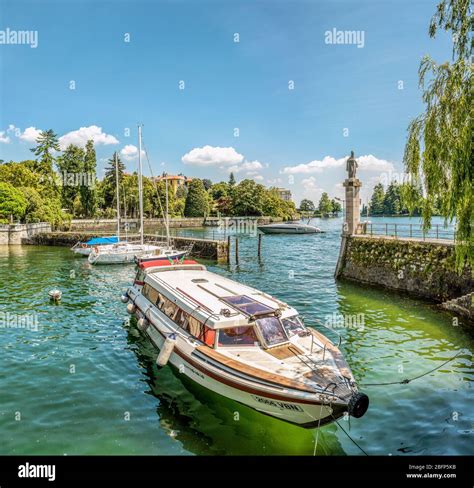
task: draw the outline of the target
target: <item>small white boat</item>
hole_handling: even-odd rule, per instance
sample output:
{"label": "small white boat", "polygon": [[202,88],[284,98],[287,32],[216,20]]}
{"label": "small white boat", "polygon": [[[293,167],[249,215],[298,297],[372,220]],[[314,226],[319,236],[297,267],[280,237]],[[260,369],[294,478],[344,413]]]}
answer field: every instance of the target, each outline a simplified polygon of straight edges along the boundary
{"label": "small white boat", "polygon": [[368,397],[358,391],[354,377],[338,348],[322,334],[310,327],[306,327],[295,308],[263,292],[208,271],[205,266],[189,259],[176,264],[163,261],[140,262],[134,283],[121,298],[127,304],[127,312],[136,315],[138,328],[160,351],[157,360],[159,368],[169,363],[191,380],[208,389],[272,417],[308,428],[318,427],[335,420],[347,413],[357,418],[365,414],[369,403]]}
{"label": "small white boat", "polygon": [[276,223],[258,226],[258,229],[262,232],[266,234],[300,234],[319,233],[324,232],[318,227],[313,226],[296,222],[283,222],[281,223]]}
{"label": "small white boat", "polygon": [[117,244],[93,247],[88,257],[89,264],[120,264],[133,263],[136,257],[152,256],[160,252],[160,247],[155,245],[136,243],[122,242]]}
{"label": "small white boat", "polygon": [[96,246],[115,244],[119,242],[119,236],[110,236],[108,237],[99,237],[93,238],[88,241],[84,242],[77,242],[70,250],[77,254],[83,255],[84,256],[88,256],[91,252],[93,247]]}

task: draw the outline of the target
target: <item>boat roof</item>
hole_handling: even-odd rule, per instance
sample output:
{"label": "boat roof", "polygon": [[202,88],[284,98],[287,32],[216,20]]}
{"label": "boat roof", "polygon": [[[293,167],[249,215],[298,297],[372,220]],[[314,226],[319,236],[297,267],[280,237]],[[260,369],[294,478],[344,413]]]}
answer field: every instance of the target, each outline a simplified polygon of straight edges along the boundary
{"label": "boat roof", "polygon": [[99,237],[93,238],[86,242],[87,245],[92,245],[111,244],[119,242],[119,237],[117,236],[110,236],[106,237]]}
{"label": "boat roof", "polygon": [[186,311],[196,317],[205,322],[208,327],[214,329],[250,325],[259,314],[271,314],[278,310],[284,317],[296,315],[297,311],[290,307],[285,303],[267,294],[249,286],[237,282],[218,274],[208,271],[205,266],[191,260],[185,260],[182,264],[171,265],[168,261],[140,263],[140,268],[146,272],[145,282],[149,284]]}

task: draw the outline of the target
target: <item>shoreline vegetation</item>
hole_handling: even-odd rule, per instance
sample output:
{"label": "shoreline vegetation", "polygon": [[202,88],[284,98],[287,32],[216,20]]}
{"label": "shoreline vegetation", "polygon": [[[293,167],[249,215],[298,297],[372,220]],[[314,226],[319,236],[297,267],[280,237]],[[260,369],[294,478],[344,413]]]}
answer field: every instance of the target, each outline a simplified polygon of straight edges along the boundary
{"label": "shoreline vegetation", "polygon": [[[0,161],[0,223],[10,223],[14,221],[26,223],[49,222],[54,228],[66,226],[74,218],[116,218],[116,183],[115,160],[117,155],[121,215],[125,218],[135,218],[138,214],[138,177],[136,172],[128,173],[117,152],[109,159],[102,179],[97,178],[97,163],[93,140],[89,140],[84,148],[71,144],[61,151],[56,134],[51,129],[42,132],[38,138],[36,147],[30,149],[38,158],[19,162],[12,161],[8,162]],[[170,217],[245,216],[269,216],[289,221],[299,215],[293,201],[282,200],[277,188],[268,188],[250,179],[245,179],[237,183],[232,172],[228,182],[213,183],[209,179],[183,178],[187,184],[177,185],[168,185],[168,208]],[[166,186],[163,174],[158,177],[143,177],[144,205],[144,218],[162,218],[166,202]]]}

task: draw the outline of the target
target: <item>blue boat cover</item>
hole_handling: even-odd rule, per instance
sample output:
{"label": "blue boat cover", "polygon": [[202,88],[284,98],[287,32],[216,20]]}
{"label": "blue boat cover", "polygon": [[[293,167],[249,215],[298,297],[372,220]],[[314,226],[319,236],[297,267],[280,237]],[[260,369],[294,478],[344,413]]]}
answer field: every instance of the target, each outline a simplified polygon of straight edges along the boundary
{"label": "blue boat cover", "polygon": [[86,242],[87,245],[92,245],[113,244],[119,242],[119,240],[118,236],[112,236],[108,237],[101,237],[93,238]]}

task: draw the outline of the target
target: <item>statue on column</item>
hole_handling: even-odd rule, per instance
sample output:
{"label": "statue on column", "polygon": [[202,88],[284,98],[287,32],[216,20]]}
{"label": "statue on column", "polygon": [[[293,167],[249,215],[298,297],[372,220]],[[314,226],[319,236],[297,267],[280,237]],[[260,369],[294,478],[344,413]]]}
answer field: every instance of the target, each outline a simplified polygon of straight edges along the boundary
{"label": "statue on column", "polygon": [[346,170],[348,174],[349,179],[354,178],[356,178],[356,170],[358,166],[358,164],[354,156],[354,151],[351,151],[351,154],[346,163]]}

